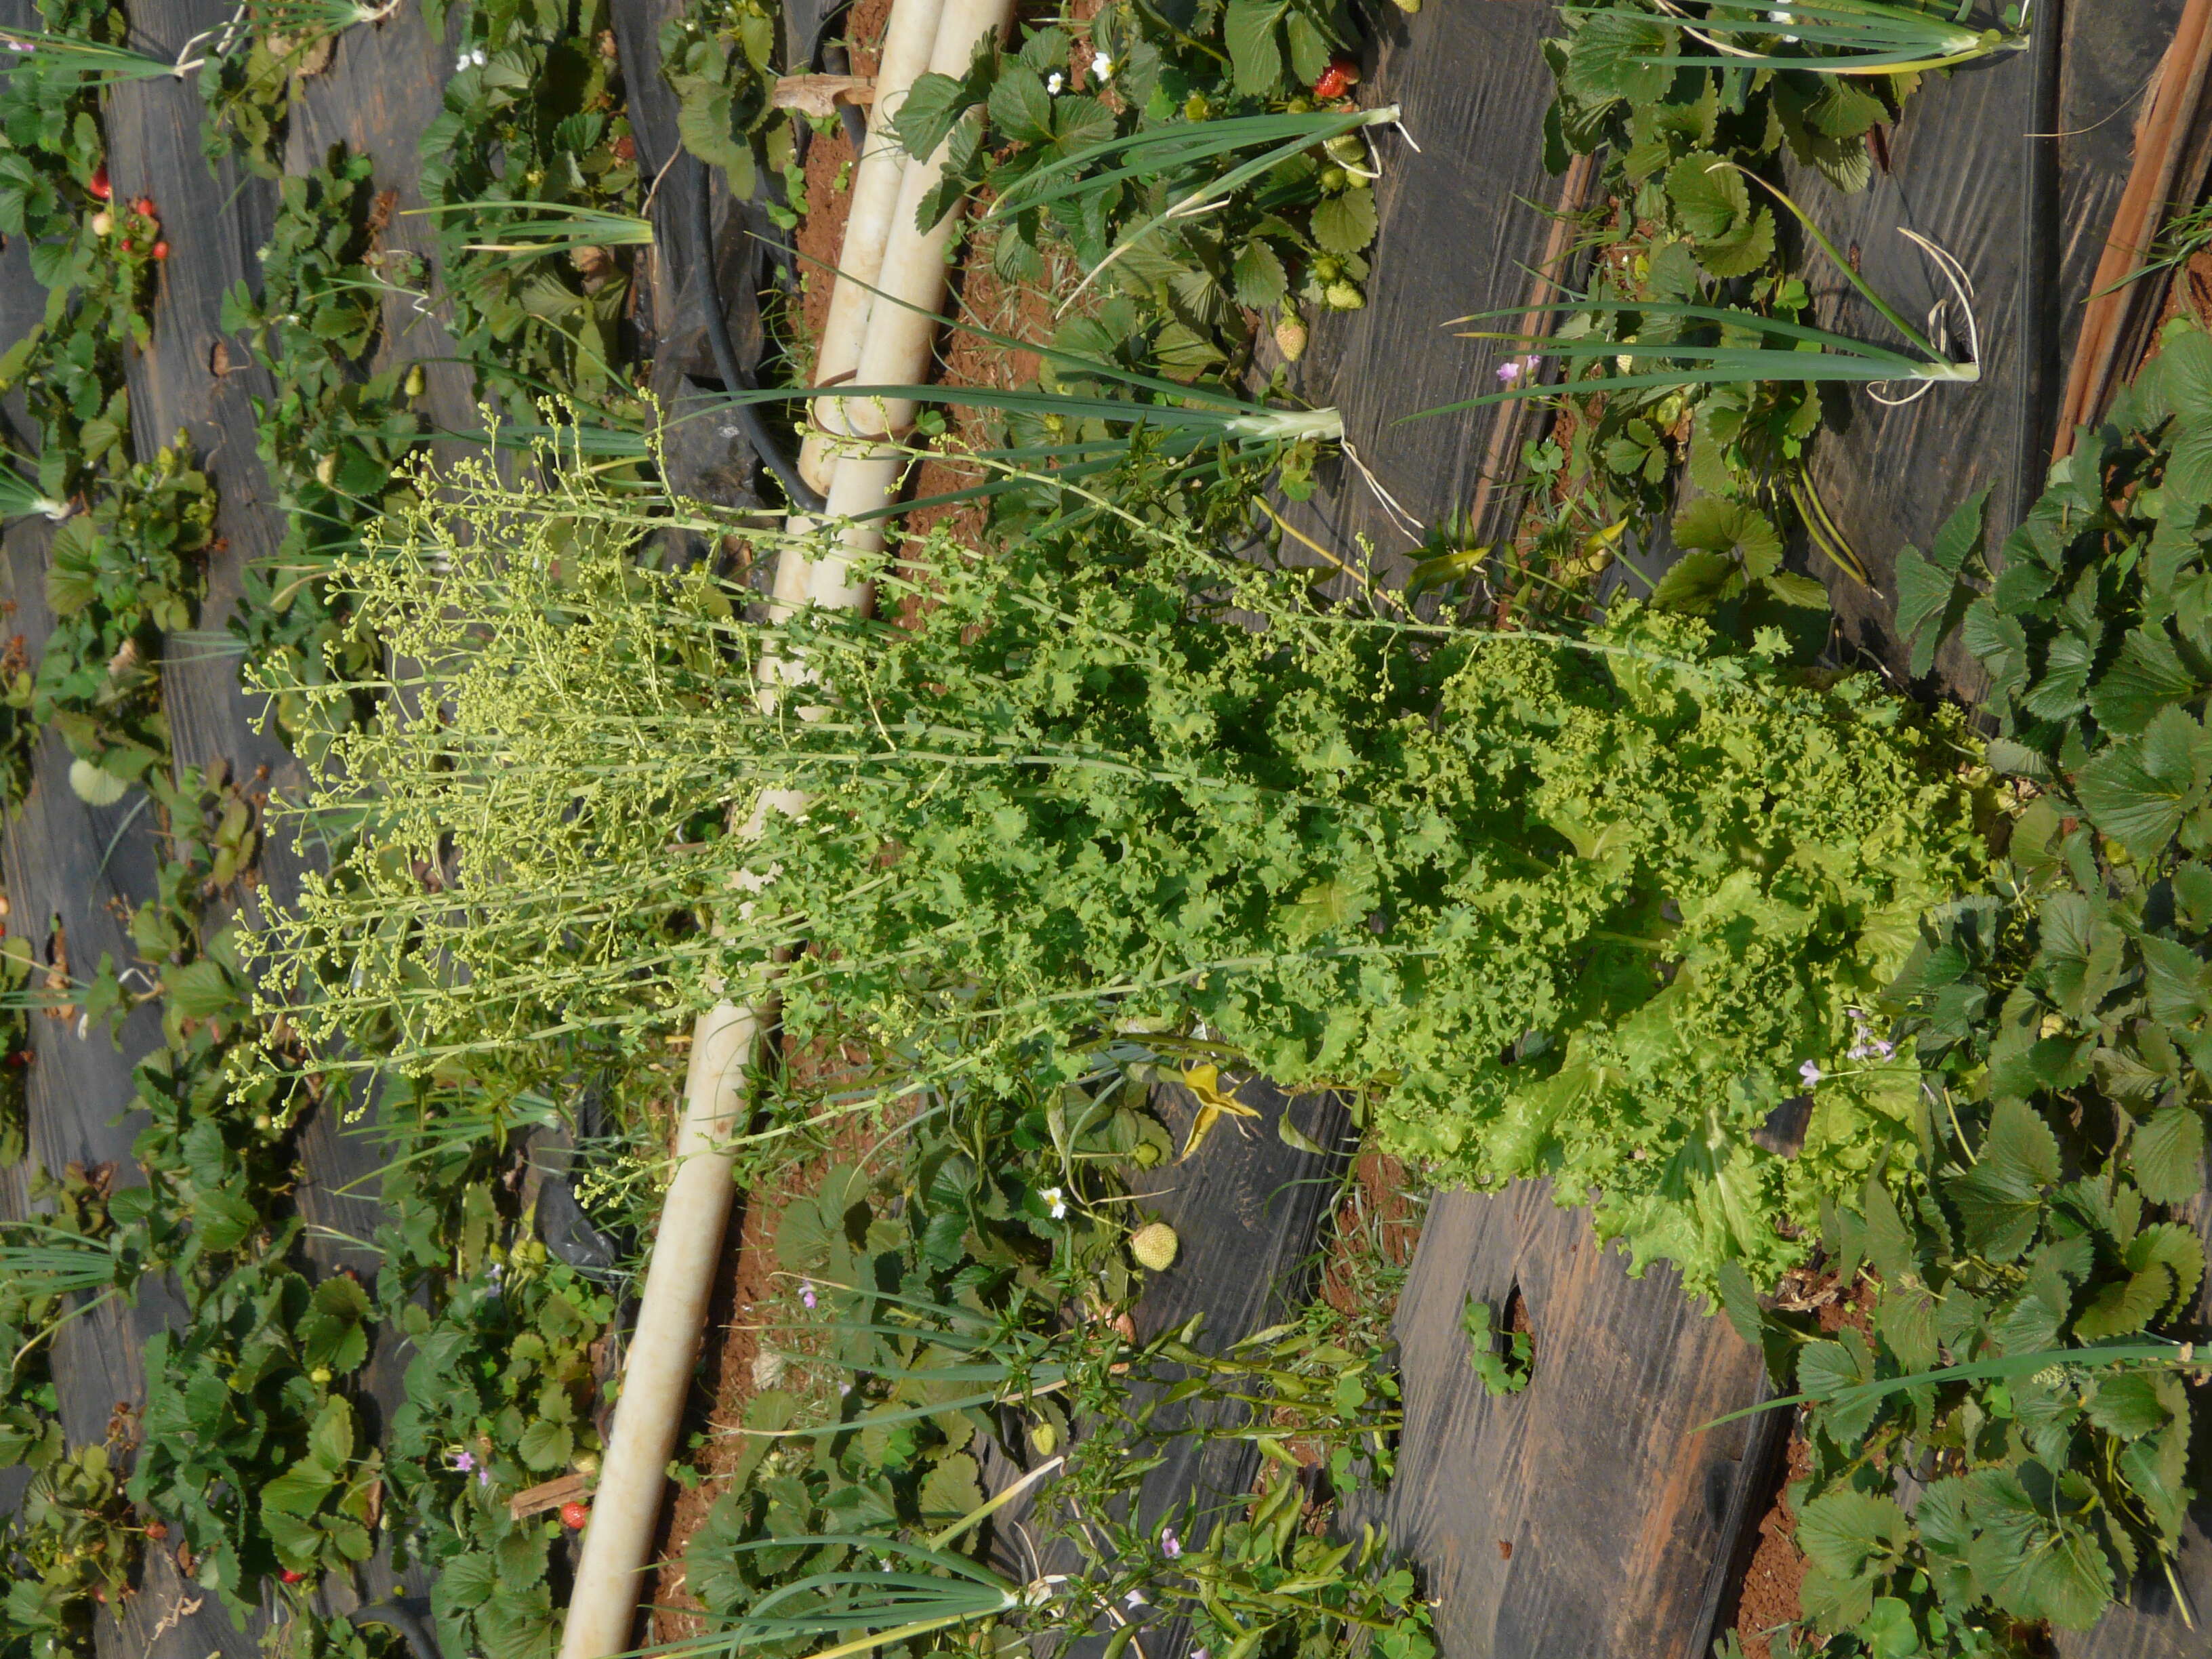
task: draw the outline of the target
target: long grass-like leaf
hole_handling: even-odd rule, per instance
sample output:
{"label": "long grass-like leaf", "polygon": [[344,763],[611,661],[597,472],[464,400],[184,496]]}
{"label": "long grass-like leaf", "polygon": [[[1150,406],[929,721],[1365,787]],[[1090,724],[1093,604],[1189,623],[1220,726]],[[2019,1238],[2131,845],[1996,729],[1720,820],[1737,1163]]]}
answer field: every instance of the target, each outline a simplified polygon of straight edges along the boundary
{"label": "long grass-like leaf", "polygon": [[[1706,54],[1676,52],[1631,53],[1628,61],[1646,65],[1793,70],[1840,76],[1901,74],[1943,69],[2023,49],[2029,44],[2027,33],[1998,28],[1976,29],[1943,15],[1875,0],[1796,0],[1759,15],[1692,16],[1667,0],[1660,0],[1663,11],[1656,14],[1638,7],[1579,7],[1565,9],[1570,16],[1621,15],[1689,36],[1714,49]],[[1786,48],[1836,48],[1835,55]],[[1765,44],[1739,47],[1734,42],[1747,38]]]}
{"label": "long grass-like leaf", "polygon": [[15,471],[15,464],[22,459],[4,449],[0,449],[0,520],[9,520],[41,514],[56,522],[69,516],[72,510],[69,503],[52,499]]}
{"label": "long grass-like leaf", "polygon": [[2033,1376],[2057,1365],[2069,1364],[2101,1368],[2144,1362],[2186,1366],[2179,1345],[2172,1342],[2139,1341],[2101,1344],[2086,1347],[2043,1350],[1951,1365],[1854,1385],[1825,1395],[1797,1394],[1778,1398],[1717,1418],[1698,1427],[1698,1432],[1775,1409],[1815,1403],[1832,1404],[1846,1409],[1875,1401],[1906,1389],[1955,1382],[1998,1381]]}
{"label": "long grass-like leaf", "polygon": [[10,75],[36,68],[46,72],[58,72],[88,84],[100,85],[175,76],[197,65],[183,65],[134,51],[61,33],[8,27],[0,27],[0,40],[8,50],[0,55],[0,67]]}
{"label": "long grass-like leaf", "polygon": [[[1567,360],[1615,359],[1627,364],[1617,374],[1555,386],[1528,379],[1496,392],[1431,408],[1401,418],[1409,420],[1528,398],[1656,387],[1734,384],[1759,380],[1879,383],[1902,380],[1973,383],[1981,378],[1978,364],[1928,360],[1817,329],[1728,308],[1670,301],[1582,300],[1536,307],[1553,313],[1644,314],[1796,339],[1818,349],[1779,349],[1759,346],[1548,337],[1498,331],[1470,331],[1466,337],[1507,340],[1530,354]],[[1458,320],[1479,320],[1525,313],[1498,312]],[[1638,368],[1644,361],[1672,364],[1664,370]]]}
{"label": "long grass-like leaf", "polygon": [[637,216],[557,203],[501,198],[487,198],[471,202],[441,204],[407,210],[413,215],[487,216],[495,212],[524,212],[539,216],[492,225],[488,232],[520,240],[467,243],[471,250],[533,255],[620,245],[651,246],[655,239],[650,221]]}

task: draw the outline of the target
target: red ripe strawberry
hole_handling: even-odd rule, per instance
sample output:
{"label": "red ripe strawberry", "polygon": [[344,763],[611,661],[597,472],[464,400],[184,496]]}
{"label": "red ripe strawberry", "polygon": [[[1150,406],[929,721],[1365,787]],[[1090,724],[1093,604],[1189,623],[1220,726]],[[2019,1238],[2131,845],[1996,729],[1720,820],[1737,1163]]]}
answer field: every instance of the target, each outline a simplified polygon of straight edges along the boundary
{"label": "red ripe strawberry", "polygon": [[133,251],[134,245],[132,240],[128,238],[120,240],[118,246],[121,252],[127,253]]}
{"label": "red ripe strawberry", "polygon": [[285,1584],[298,1584],[305,1579],[305,1574],[297,1571],[287,1568],[280,1571],[280,1578]]}
{"label": "red ripe strawberry", "polygon": [[1328,66],[1312,85],[1315,97],[1326,102],[1344,97],[1359,81],[1359,72],[1356,62],[1348,57],[1338,56],[1332,58]]}
{"label": "red ripe strawberry", "polygon": [[157,261],[165,260],[169,255],[169,245],[164,240],[156,240],[150,250],[152,258]]}
{"label": "red ripe strawberry", "polygon": [[131,204],[133,211],[144,217],[152,218],[155,216],[155,204],[150,197],[143,196],[135,199]]}
{"label": "red ripe strawberry", "polygon": [[590,1516],[590,1506],[580,1501],[571,1500],[560,1506],[559,1516],[562,1524],[570,1531],[580,1531],[586,1526]]}
{"label": "red ripe strawberry", "polygon": [[105,201],[111,199],[112,188],[104,162],[97,167],[88,185],[88,192],[96,199]]}

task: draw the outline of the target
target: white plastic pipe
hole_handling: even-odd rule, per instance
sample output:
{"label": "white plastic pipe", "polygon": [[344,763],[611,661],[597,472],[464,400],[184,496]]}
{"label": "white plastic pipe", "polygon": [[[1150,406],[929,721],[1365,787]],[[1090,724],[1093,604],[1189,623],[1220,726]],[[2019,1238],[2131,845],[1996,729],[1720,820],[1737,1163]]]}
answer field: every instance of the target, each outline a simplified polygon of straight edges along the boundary
{"label": "white plastic pipe", "polygon": [[[772,999],[746,1007],[720,1001],[696,1024],[675,1170],[656,1232],[608,1445],[582,1544],[560,1652],[562,1659],[601,1659],[629,1650],[672,1455],[692,1376],[734,1190],[734,1157],[727,1147],[750,1113],[744,1084],[761,1036],[775,1015]],[[918,203],[942,174],[945,146],[927,160],[903,167],[876,285],[927,313],[940,310],[947,291],[945,258],[955,214],[925,233],[915,228]],[[870,305],[856,367],[859,384],[915,384],[927,378],[934,327],[927,316],[890,305]],[[850,554],[881,549],[884,533],[876,525],[844,526],[837,556],[811,566],[793,546],[780,558],[774,594],[779,607],[803,602],[866,609],[871,594],[845,580]],[[941,3],[928,68],[943,74],[964,74],[980,40],[1003,33],[1012,21],[1013,0],[894,0],[890,33],[900,34],[903,11]],[[897,489],[903,457],[840,439],[830,485],[831,515],[872,512],[888,505]],[[863,406],[874,435],[896,434],[912,419],[913,405],[871,403]],[[761,696],[772,700],[793,676],[788,666],[764,661]],[[799,810],[802,798],[776,791],[757,810]],[[804,535],[812,521],[793,520],[792,528]]]}
{"label": "white plastic pipe", "polygon": [[[916,78],[931,64],[945,0],[899,0],[887,22],[863,149],[851,173],[847,217],[836,278],[818,349],[814,383],[830,386],[850,379],[855,372],[892,225],[907,157],[892,133],[892,123]],[[834,459],[823,430],[807,432],[798,464],[802,475],[815,489],[827,492],[834,473]],[[812,422],[830,432],[843,432],[839,399],[820,398],[812,405]]]}
{"label": "white plastic pipe", "polygon": [[698,1018],[692,1040],[684,1118],[677,1135],[675,1170],[655,1234],[636,1325],[622,1372],[622,1389],[579,1559],[561,1651],[563,1659],[600,1659],[629,1649],[664,1491],[734,1194],[732,1155],[722,1148],[743,1128],[747,1109],[744,1084],[761,1031],[773,1011],[723,1001]]}
{"label": "white plastic pipe", "polygon": [[[854,380],[861,386],[913,385],[927,380],[937,323],[946,298],[948,281],[945,253],[958,218],[957,208],[926,230],[915,223],[921,204],[941,179],[951,144],[949,136],[926,161],[909,161],[904,172],[878,285],[883,296],[872,306]],[[848,580],[852,556],[880,551],[885,539],[880,518],[852,523],[854,515],[877,513],[894,498],[908,457],[896,444],[911,426],[916,405],[907,400],[847,399],[842,413],[856,437],[837,441],[838,462],[828,492],[827,517],[842,520],[838,554],[817,563],[810,576],[809,598],[816,605],[865,606],[867,595]],[[956,76],[965,73],[979,40],[1004,33],[1012,20],[1012,0],[947,0],[929,69]]]}

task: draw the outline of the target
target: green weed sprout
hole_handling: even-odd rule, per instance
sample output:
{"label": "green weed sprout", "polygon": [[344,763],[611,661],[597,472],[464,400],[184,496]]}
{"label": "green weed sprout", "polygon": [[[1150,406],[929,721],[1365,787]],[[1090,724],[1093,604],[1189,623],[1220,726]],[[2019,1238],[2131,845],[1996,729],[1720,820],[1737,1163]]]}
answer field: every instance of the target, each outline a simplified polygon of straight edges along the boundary
{"label": "green weed sprout", "polygon": [[[1238,190],[1297,154],[1338,135],[1400,121],[1401,111],[1395,105],[1376,109],[1262,115],[1149,128],[1089,145],[1046,163],[1007,186],[983,216],[988,219],[1100,195],[1132,181],[1146,185],[1159,180],[1176,196],[1170,204],[1124,233],[1109,255],[1091,270],[1057,308],[1063,314],[1103,272],[1162,224],[1214,211]],[[1226,155],[1264,145],[1263,153],[1217,175],[1209,167]],[[1119,163],[1085,177],[1085,168],[1107,161]]]}
{"label": "green weed sprout", "polygon": [[1772,1410],[1820,1403],[1847,1410],[1911,1389],[1961,1382],[2015,1382],[2057,1368],[2076,1367],[2087,1371],[2132,1367],[2201,1373],[2212,1361],[2212,1347],[2200,1356],[2191,1344],[2155,1339],[2146,1340],[2097,1342],[2080,1346],[2007,1354],[1853,1384],[1832,1391],[1804,1392],[1768,1400],[1701,1425],[1696,1433]]}
{"label": "green weed sprout", "polygon": [[[1060,1469],[1064,1460],[1054,1456],[921,1543],[866,1532],[775,1536],[733,1544],[732,1552],[788,1551],[802,1555],[821,1549],[866,1551],[876,1562],[854,1558],[843,1569],[811,1574],[770,1589],[725,1629],[641,1650],[621,1659],[686,1659],[714,1654],[740,1655],[763,1643],[847,1636],[848,1639],[811,1653],[808,1659],[836,1659],[898,1644],[970,1623],[1047,1605],[1065,1579],[1059,1575],[1042,1575],[1026,1584],[1016,1584],[982,1564],[946,1547]],[[873,1633],[851,1638],[856,1629]]]}
{"label": "green weed sprout", "polygon": [[0,58],[11,73],[33,65],[90,86],[185,76],[196,71],[204,60],[190,58],[188,53],[173,61],[68,33],[8,27],[0,28],[0,43],[4,43],[9,56]]}
{"label": "green weed sprout", "polygon": [[[1973,0],[1949,12],[1875,0],[1790,0],[1781,8],[1710,5],[1700,16],[1668,0],[1657,0],[1658,15],[1632,5],[1564,8],[1564,15],[1587,20],[1609,19],[1627,46],[1626,62],[1640,65],[1802,71],[1837,76],[1900,75],[1948,69],[2027,48],[2030,40],[2026,29],[1973,28],[1966,22]],[[1712,49],[1709,55],[1667,50],[1685,34]]]}
{"label": "green weed sprout", "polygon": [[372,5],[359,0],[255,0],[249,13],[258,33],[310,39],[336,34],[357,25],[381,23],[396,11],[400,0],[383,0],[383,3]]}
{"label": "green weed sprout", "polygon": [[[1509,341],[1532,356],[1613,364],[1613,372],[1553,386],[1529,374],[1504,390],[1401,417],[1408,420],[1525,398],[1656,388],[1675,390],[1763,380],[1912,385],[1913,390],[1893,398],[1875,390],[1870,395],[1892,406],[1913,402],[1939,384],[1978,384],[1980,351],[1971,281],[1954,257],[1919,234],[1903,228],[1899,233],[1929,254],[1961,307],[1967,334],[1967,362],[1956,362],[1862,277],[1802,209],[1778,189],[1741,167],[1733,167],[1762,185],[1796,217],[1853,288],[1911,344],[1909,352],[1733,307],[1668,301],[1576,299],[1534,308],[1551,314],[1597,317],[1643,316],[1713,336],[1705,340],[1620,340],[1589,335],[1534,336],[1471,330],[1463,337]],[[1499,310],[1454,319],[1466,323],[1516,314]]]}
{"label": "green weed sprout", "polygon": [[[409,210],[410,214],[472,216],[486,222],[479,234],[506,237],[505,240],[471,241],[465,245],[469,250],[532,256],[551,253],[573,254],[588,249],[622,246],[651,246],[654,239],[650,221],[637,216],[558,203],[517,199],[486,198]],[[513,212],[537,216],[489,223],[491,215]]]}
{"label": "green weed sprout", "polygon": [[[998,347],[1037,356],[1044,370],[1041,390],[1013,390],[925,385],[854,386],[759,388],[733,392],[698,412],[708,416],[725,404],[761,404],[830,397],[972,409],[1004,417],[1017,441],[964,450],[958,458],[985,471],[984,480],[934,495],[895,503],[860,517],[863,520],[992,496],[1033,486],[1043,477],[1062,485],[1107,473],[1124,463],[1139,434],[1158,456],[1192,461],[1196,477],[1216,469],[1199,467],[1196,457],[1207,449],[1226,450],[1249,459],[1286,446],[1341,442],[1342,415],[1335,409],[1280,409],[1245,398],[1217,385],[1181,383],[1036,342],[1019,339],[939,313],[926,313],[942,325]],[[878,301],[918,312],[922,309],[877,289]]]}
{"label": "green weed sprout", "polygon": [[22,459],[0,448],[0,522],[40,515],[56,523],[70,517],[75,509],[70,502],[51,497],[15,470],[15,464]]}

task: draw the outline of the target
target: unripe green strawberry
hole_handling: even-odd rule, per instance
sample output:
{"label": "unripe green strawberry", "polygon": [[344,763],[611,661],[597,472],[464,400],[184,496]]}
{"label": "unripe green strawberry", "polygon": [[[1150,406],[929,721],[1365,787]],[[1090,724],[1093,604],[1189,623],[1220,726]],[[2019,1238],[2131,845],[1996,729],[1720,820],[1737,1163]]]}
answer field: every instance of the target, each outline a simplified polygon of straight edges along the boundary
{"label": "unripe green strawberry", "polygon": [[1153,1272],[1164,1272],[1173,1265],[1179,1251],[1179,1238],[1175,1231],[1165,1223],[1155,1222],[1136,1230],[1128,1242],[1132,1255],[1141,1266]]}

